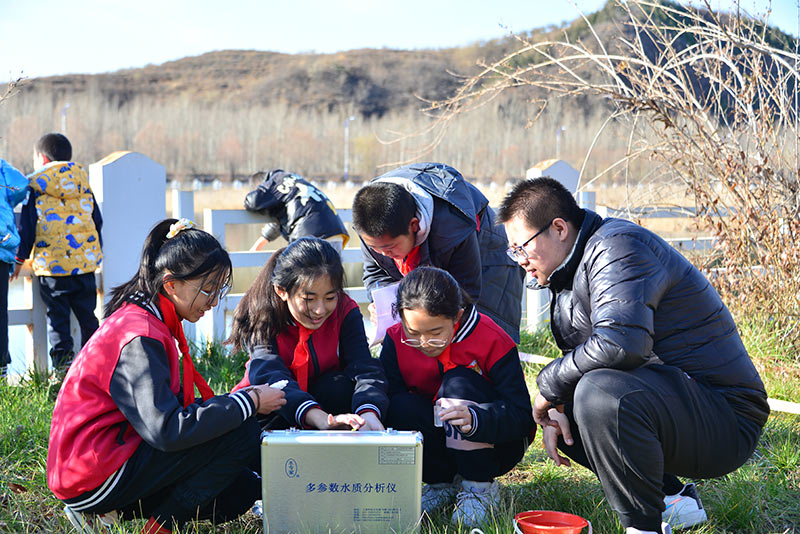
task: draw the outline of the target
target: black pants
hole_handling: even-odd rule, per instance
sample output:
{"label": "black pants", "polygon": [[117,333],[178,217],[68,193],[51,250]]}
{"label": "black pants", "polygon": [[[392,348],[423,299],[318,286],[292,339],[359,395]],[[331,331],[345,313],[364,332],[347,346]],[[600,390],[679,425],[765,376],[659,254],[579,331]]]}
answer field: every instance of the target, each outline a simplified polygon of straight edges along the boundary
{"label": "black pants", "polygon": [[99,325],[95,312],[97,300],[95,273],[64,276],[39,276],[40,294],[47,308],[48,337],[51,347],[50,354],[54,368],[69,364],[74,354],[74,345],[70,330],[70,311],[74,313],[78,321],[81,332],[81,345],[85,343],[97,329]]}
{"label": "black pants", "polygon": [[[84,512],[103,513],[117,509],[126,520],[133,517],[156,518],[160,523],[179,527],[191,519],[210,519],[217,523],[228,521],[246,512],[261,495],[260,477],[255,470],[259,469],[260,429],[255,419],[251,418],[229,433],[189,449],[173,452],[164,452],[142,443],[127,463],[122,478],[108,496],[96,505],[79,510]],[[63,502],[67,504],[84,501],[92,492]]]}
{"label": "black pants", "polygon": [[9,352],[8,313],[9,276],[7,276],[13,266],[7,263],[0,261],[0,353],[0,367],[4,368],[11,363]]}
{"label": "black pants", "polygon": [[[334,370],[323,374],[314,380],[313,384],[309,386],[308,393],[312,396],[325,412],[336,415],[348,413],[352,413],[352,399],[355,388],[355,381],[340,371]],[[297,422],[293,420],[289,421],[283,417],[277,411],[264,417],[258,416],[261,427],[266,430],[279,430],[297,426]]]}
{"label": "black pants", "polygon": [[[394,395],[391,399],[386,425],[398,430],[415,430],[423,433],[423,480],[429,484],[453,481],[454,476],[458,474],[467,480],[485,482],[509,472],[522,458],[528,445],[527,438],[514,441],[494,444],[494,448],[489,448],[466,451],[447,448],[444,428],[434,426],[433,401],[430,397],[407,392]],[[461,368],[456,368],[445,373],[437,397],[442,397],[469,400],[479,403],[486,403],[496,400],[496,396],[489,382],[472,370]]]}
{"label": "black pants", "polygon": [[761,432],[760,425],[736,415],[722,394],[696,382],[676,367],[665,365],[653,365],[629,371],[602,369],[592,371],[583,376],[576,387],[572,403],[565,406],[575,444],[568,446],[560,439],[559,447],[567,456],[590,469],[598,476],[609,504],[616,511],[623,526],[660,532],[665,482],[670,478],[665,473],[694,478],[708,478],[722,476],[740,467],[752,454]]}

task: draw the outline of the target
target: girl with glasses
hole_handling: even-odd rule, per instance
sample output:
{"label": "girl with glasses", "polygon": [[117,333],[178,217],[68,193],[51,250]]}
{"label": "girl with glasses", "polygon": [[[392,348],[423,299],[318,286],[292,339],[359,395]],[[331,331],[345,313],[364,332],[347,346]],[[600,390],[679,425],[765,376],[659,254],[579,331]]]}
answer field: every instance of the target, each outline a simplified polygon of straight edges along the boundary
{"label": "girl with glasses", "polygon": [[457,498],[452,522],[464,526],[478,526],[490,516],[490,509],[499,502],[499,488],[494,479],[510,471],[522,458],[534,432],[530,401],[516,346],[507,333],[488,317],[478,312],[454,278],[446,271],[431,267],[418,267],[403,278],[398,288],[394,310],[401,322],[389,328],[383,343],[380,359],[388,379],[390,402],[387,424],[395,429],[420,431],[424,436],[422,509],[429,514]]}
{"label": "girl with glasses", "polygon": [[[285,403],[283,391],[263,385],[232,394],[215,395],[201,375],[195,370],[180,321],[195,322],[214,305],[229,285],[232,270],[229,256],[213,236],[196,228],[190,220],[167,219],[157,224],[146,238],[138,271],[130,281],[113,289],[105,311],[105,321],[83,347],[66,374],[53,412],[47,464],[48,486],[64,503],[67,516],[79,532],[94,532],[113,519],[148,518],[143,534],[164,534],[192,519],[230,520],[244,513],[260,496],[260,479],[253,469],[258,466],[260,429],[254,415],[274,412]],[[195,386],[201,397],[195,398]]]}
{"label": "girl with glasses", "polygon": [[278,429],[294,426],[306,429],[336,429],[383,430],[382,418],[388,405],[385,378],[380,364],[369,352],[361,313],[357,304],[343,292],[344,272],[340,256],[329,242],[315,238],[301,238],[274,253],[235,309],[231,336],[227,342],[250,353],[244,376],[234,391],[252,384],[272,384],[285,380],[286,405],[276,414],[260,422],[265,428]]}

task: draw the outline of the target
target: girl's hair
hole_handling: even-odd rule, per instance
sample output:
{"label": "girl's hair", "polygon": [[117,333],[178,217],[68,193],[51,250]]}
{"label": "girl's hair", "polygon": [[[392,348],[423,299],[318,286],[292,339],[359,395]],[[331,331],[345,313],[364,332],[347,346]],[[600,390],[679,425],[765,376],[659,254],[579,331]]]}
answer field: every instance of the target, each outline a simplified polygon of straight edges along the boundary
{"label": "girl's hair", "polygon": [[226,343],[233,344],[234,350],[245,349],[249,350],[258,345],[265,345],[289,324],[291,317],[287,304],[278,295],[272,286],[277,285],[292,295],[298,290],[311,285],[313,281],[322,276],[328,276],[334,289],[340,292],[344,286],[344,271],[340,256],[330,243],[322,239],[305,237],[294,241],[286,247],[275,252],[244,295],[234,311],[232,332]]}
{"label": "girl's hair", "polygon": [[127,282],[111,289],[111,297],[104,309],[104,316],[107,317],[124,304],[129,297],[140,292],[146,302],[151,302],[158,306],[156,297],[163,287],[164,275],[168,273],[172,279],[183,280],[202,279],[201,287],[205,286],[209,278],[217,278],[213,281],[217,287],[230,283],[232,268],[231,261],[228,254],[214,237],[205,231],[194,228],[183,229],[171,238],[166,237],[172,224],[178,221],[170,218],[157,223],[149,233],[144,243],[138,272]]}
{"label": "girl's hair", "polygon": [[408,309],[423,310],[432,316],[441,316],[455,320],[458,316],[459,311],[470,303],[470,298],[449,272],[433,267],[423,266],[413,270],[400,281],[397,291],[396,301],[393,305],[393,315],[402,318],[402,312]]}

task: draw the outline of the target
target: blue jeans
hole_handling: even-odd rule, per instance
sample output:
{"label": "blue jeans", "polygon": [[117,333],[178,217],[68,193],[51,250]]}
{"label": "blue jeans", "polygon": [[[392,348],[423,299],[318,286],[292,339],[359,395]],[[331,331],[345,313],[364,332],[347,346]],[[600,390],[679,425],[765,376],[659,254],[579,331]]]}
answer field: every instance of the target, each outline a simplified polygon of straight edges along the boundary
{"label": "blue jeans", "polygon": [[69,364],[74,354],[74,345],[70,330],[70,312],[74,313],[78,321],[81,332],[81,345],[85,343],[97,329],[99,325],[95,312],[97,297],[95,273],[87,273],[79,275],[59,276],[43,276],[39,277],[41,297],[47,308],[48,337],[51,347],[50,354],[53,366],[57,368]]}

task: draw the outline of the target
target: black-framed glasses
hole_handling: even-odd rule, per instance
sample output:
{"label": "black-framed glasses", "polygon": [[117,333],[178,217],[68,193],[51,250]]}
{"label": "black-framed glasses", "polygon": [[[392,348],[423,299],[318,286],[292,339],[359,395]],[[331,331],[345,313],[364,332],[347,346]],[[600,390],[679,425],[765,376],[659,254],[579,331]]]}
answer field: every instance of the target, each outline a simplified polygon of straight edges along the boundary
{"label": "black-framed glasses", "polygon": [[538,231],[520,245],[514,246],[510,246],[506,251],[507,255],[514,261],[519,261],[527,259],[529,257],[523,248],[548,229],[554,220],[551,220]]}
{"label": "black-framed glasses", "polygon": [[223,299],[230,292],[231,288],[230,284],[225,284],[215,291],[210,292],[205,290],[198,286],[192,283],[185,279],[184,282],[193,287],[198,289],[199,293],[205,296],[209,301],[213,301],[216,299]]}

